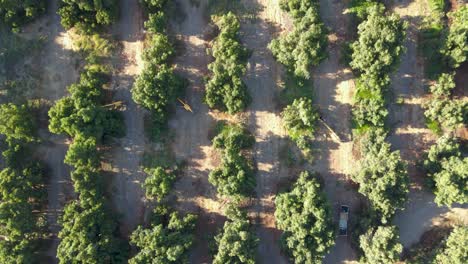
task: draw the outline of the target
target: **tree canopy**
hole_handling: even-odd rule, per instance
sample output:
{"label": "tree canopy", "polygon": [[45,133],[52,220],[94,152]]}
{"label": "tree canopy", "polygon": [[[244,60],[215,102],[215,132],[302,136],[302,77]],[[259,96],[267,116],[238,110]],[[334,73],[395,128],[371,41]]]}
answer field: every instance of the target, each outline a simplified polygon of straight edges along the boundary
{"label": "tree canopy", "polygon": [[242,76],[245,74],[246,68],[247,50],[240,44],[238,33],[240,26],[238,19],[233,13],[230,12],[222,16],[216,17],[214,21],[220,31],[219,35],[212,41],[212,46],[208,51],[214,57],[214,61],[207,66],[212,73],[206,84],[206,89],[205,102],[212,108],[218,108],[231,114],[244,110],[250,100],[246,86],[242,80]]}
{"label": "tree canopy", "polygon": [[286,129],[290,138],[296,142],[300,148],[305,148],[309,145],[308,142],[314,138],[314,133],[316,129],[316,124],[319,118],[319,114],[314,107],[311,99],[303,97],[294,100],[292,104],[288,105],[283,111],[281,115]]}
{"label": "tree canopy", "polygon": [[252,164],[246,157],[244,153],[246,149],[252,146],[254,142],[254,138],[245,129],[238,125],[233,124],[231,125],[227,124],[220,129],[219,133],[213,140],[213,146],[222,150],[222,159],[221,166],[213,170],[209,175],[209,182],[215,186],[219,194],[226,196],[246,196],[251,192],[255,186],[255,178]]}
{"label": "tree canopy", "polygon": [[162,167],[155,167],[157,168],[146,169],[145,171],[148,176],[145,180],[143,187],[148,198],[154,198],[159,201],[167,195],[171,190],[176,177],[173,173]]}
{"label": "tree canopy", "polygon": [[409,181],[405,164],[402,160],[398,151],[391,151],[391,145],[385,141],[386,134],[381,129],[369,131],[362,139],[361,149],[362,157],[359,163],[357,173],[352,176],[354,181],[359,182],[359,192],[366,196],[369,200],[371,204],[379,214],[383,223],[387,223],[394,214],[397,209],[402,209],[407,199],[407,194],[409,190]]}
{"label": "tree canopy", "polygon": [[444,55],[449,66],[453,68],[458,68],[462,63],[466,61],[468,54],[468,5],[461,4],[460,8],[452,12],[448,13],[448,17],[450,18],[452,22],[448,31],[446,34],[446,40],[440,52]]}
{"label": "tree canopy", "polygon": [[428,150],[424,164],[428,177],[430,183],[434,190],[436,196],[435,200],[438,205],[445,205],[450,206],[454,203],[459,203],[463,204],[468,202],[468,159],[462,155],[460,146],[455,138],[448,136],[443,136]]}
{"label": "tree canopy", "polygon": [[294,27],[292,31],[281,36],[270,43],[269,48],[272,52],[275,58],[287,68],[292,73],[299,78],[310,79],[310,67],[318,64],[326,58],[327,32],[325,27],[320,18],[318,5],[318,1],[302,0],[287,1],[283,0],[280,3],[281,9],[289,13],[293,17]]}
{"label": "tree canopy", "polygon": [[228,220],[224,225],[223,230],[215,238],[217,248],[216,249],[216,253],[214,257],[213,264],[237,263],[250,264],[255,264],[256,250],[258,243],[258,239],[255,234],[251,229],[249,221],[245,212],[231,205],[228,208],[226,213]]}
{"label": "tree canopy", "polygon": [[4,0],[0,2],[0,24],[5,24],[15,30],[19,28],[19,27],[35,18],[44,12],[46,8],[46,0],[29,0],[25,1],[11,0]]}
{"label": "tree canopy", "polygon": [[275,215],[277,227],[284,232],[282,236],[282,242],[283,246],[294,263],[320,263],[325,255],[327,254],[334,243],[334,227],[332,219],[330,206],[318,182],[311,173],[306,171],[301,173],[291,191],[277,195],[275,202],[276,208]]}
{"label": "tree canopy", "polygon": [[140,226],[133,232],[130,239],[131,243],[139,249],[137,254],[129,260],[129,264],[164,263],[188,263],[188,251],[192,245],[194,239],[193,232],[196,220],[196,215],[189,215],[182,217],[176,212],[169,213],[167,208],[157,207],[154,212],[153,221],[150,227],[145,229]]}
{"label": "tree canopy", "polygon": [[364,253],[364,255],[360,262],[363,263],[373,264],[375,263],[388,264],[392,264],[398,261],[403,250],[403,246],[399,242],[399,237],[397,228],[393,226],[378,226],[380,227],[368,230],[368,232],[360,237],[360,246]]}
{"label": "tree canopy", "polygon": [[92,33],[104,26],[109,25],[117,19],[118,9],[118,3],[113,0],[101,0],[97,1],[89,0],[62,0],[60,3],[60,7],[58,13],[61,17],[61,22],[65,29],[69,29],[73,27],[77,28],[85,33]]}
{"label": "tree canopy", "polygon": [[458,226],[460,227],[455,227],[445,242],[444,246],[436,256],[433,263],[442,264],[463,264],[468,262],[468,226]]}

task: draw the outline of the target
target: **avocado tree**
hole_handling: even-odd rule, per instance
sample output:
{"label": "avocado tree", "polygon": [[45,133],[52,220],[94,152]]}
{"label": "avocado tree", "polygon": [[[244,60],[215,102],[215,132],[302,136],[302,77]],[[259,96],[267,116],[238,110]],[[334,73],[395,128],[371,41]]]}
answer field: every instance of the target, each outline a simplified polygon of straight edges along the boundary
{"label": "avocado tree", "polygon": [[214,257],[213,264],[238,263],[251,264],[255,264],[256,250],[258,243],[258,239],[251,228],[249,221],[245,212],[231,205],[226,209],[226,213],[228,220],[224,225],[223,230],[215,238],[217,248],[216,249],[216,253]]}
{"label": "avocado tree", "polygon": [[362,139],[361,149],[362,157],[358,165],[358,171],[352,176],[353,180],[359,183],[359,192],[366,196],[374,208],[379,214],[383,223],[387,223],[394,214],[397,209],[402,209],[407,199],[407,194],[409,190],[409,181],[405,164],[402,160],[398,151],[391,151],[391,145],[385,141],[386,133],[381,129],[369,131]]}
{"label": "avocado tree", "polygon": [[214,61],[207,66],[212,73],[206,84],[206,89],[205,102],[212,108],[218,108],[231,114],[242,111],[247,105],[250,100],[250,98],[247,92],[246,86],[242,80],[242,76],[245,74],[246,68],[247,50],[240,44],[238,33],[240,26],[238,19],[233,13],[230,12],[222,16],[215,18],[215,23],[220,31],[219,35],[213,40],[212,47],[207,51],[214,57]]}
{"label": "avocado tree", "polygon": [[189,215],[182,217],[176,212],[169,213],[168,209],[164,207],[157,207],[154,212],[153,219],[150,227],[145,229],[140,226],[133,232],[130,238],[130,243],[138,248],[138,253],[133,257],[129,259],[129,264],[164,263],[188,263],[188,251],[191,247],[194,239],[193,232],[195,227],[196,215]]}
{"label": "avocado tree", "polygon": [[397,228],[393,226],[379,226],[379,227],[368,230],[368,232],[360,237],[360,246],[364,253],[364,255],[360,262],[361,263],[372,264],[376,263],[387,264],[392,264],[398,261],[403,250],[403,246],[399,242],[399,237]]}
{"label": "avocado tree", "polygon": [[467,252],[468,244],[468,226],[460,226],[455,228],[450,234],[446,241],[444,246],[439,252],[436,256],[433,263],[442,264],[463,264],[468,262],[468,250]]}
{"label": "avocado tree", "polygon": [[61,18],[61,22],[65,29],[69,29],[75,27],[85,33],[91,33],[96,31],[103,26],[108,26],[117,19],[118,9],[118,3],[113,0],[102,0],[98,1],[82,0],[62,0],[60,3],[60,7],[58,13]]}
{"label": "avocado tree", "polygon": [[330,206],[318,182],[311,173],[306,171],[301,173],[298,179],[289,192],[282,193],[277,196],[275,202],[276,208],[275,212],[276,224],[278,228],[284,232],[282,236],[282,245],[294,263],[320,263],[325,255],[327,254],[334,243],[334,228],[332,221]]}
{"label": "avocado tree", "polygon": [[327,31],[320,18],[318,5],[318,1],[302,0],[287,1],[283,0],[280,3],[281,9],[289,13],[293,17],[294,27],[292,31],[281,36],[270,43],[268,47],[272,52],[277,61],[285,65],[288,70],[296,76],[305,79],[310,79],[310,67],[318,64],[326,58]]}

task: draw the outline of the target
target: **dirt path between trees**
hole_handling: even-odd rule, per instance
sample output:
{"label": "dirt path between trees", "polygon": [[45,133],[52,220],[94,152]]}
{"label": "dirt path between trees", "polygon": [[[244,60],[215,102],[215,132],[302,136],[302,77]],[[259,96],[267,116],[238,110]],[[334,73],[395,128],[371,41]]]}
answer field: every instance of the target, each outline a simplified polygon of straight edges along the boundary
{"label": "dirt path between trees", "polygon": [[145,176],[141,168],[141,162],[146,143],[144,131],[144,113],[142,109],[137,106],[132,99],[131,94],[131,90],[136,76],[140,73],[143,66],[141,58],[141,53],[143,49],[143,28],[142,11],[137,1],[131,0],[121,0],[119,5],[120,7],[120,19],[114,26],[113,31],[122,45],[119,61],[116,66],[117,71],[113,76],[111,87],[114,94],[113,100],[118,101],[123,101],[125,105],[125,109],[123,113],[126,129],[126,136],[117,140],[115,144],[107,155],[111,155],[105,159],[110,163],[104,166],[105,170],[109,172],[112,178],[111,191],[111,196],[114,207],[121,217],[121,232],[123,236],[127,236],[142,222],[144,214],[143,192],[140,184],[144,180]]}
{"label": "dirt path between trees", "polygon": [[174,204],[179,210],[198,214],[198,220],[196,230],[196,246],[192,249],[190,263],[210,263],[211,259],[209,255],[208,242],[215,234],[216,229],[222,226],[224,219],[221,215],[223,203],[216,198],[216,190],[208,181],[208,174],[217,165],[215,153],[211,147],[211,143],[208,137],[210,129],[215,125],[214,115],[203,102],[204,90],[203,77],[208,74],[207,67],[209,60],[206,50],[208,42],[206,38],[208,22],[204,19],[205,1],[200,1],[199,5],[192,5],[188,0],[178,0],[178,13],[186,19],[182,20],[175,18],[171,19],[171,32],[182,45],[177,52],[177,58],[175,59],[176,71],[189,81],[189,85],[186,91],[184,100],[192,107],[193,113],[187,112],[178,103],[175,113],[170,121],[170,127],[173,138],[172,150],[178,163],[184,163],[183,173],[174,186]]}
{"label": "dirt path between trees", "polygon": [[252,102],[248,109],[249,119],[249,130],[254,134],[256,143],[253,150],[254,157],[258,171],[256,177],[256,197],[252,212],[256,219],[257,234],[260,240],[258,248],[258,258],[261,263],[287,263],[286,259],[280,252],[278,240],[282,232],[275,228],[274,209],[274,199],[278,189],[278,184],[288,178],[288,172],[280,165],[279,152],[286,135],[284,131],[275,101],[280,88],[281,77],[283,73],[280,66],[273,57],[267,46],[271,41],[276,30],[271,22],[281,25],[285,18],[279,8],[279,2],[275,0],[261,0],[257,1],[246,1],[246,9],[258,9],[257,18],[252,21],[243,21],[241,28],[241,39],[244,45],[249,49],[252,54],[248,61],[247,72],[244,79],[252,98]]}
{"label": "dirt path between trees", "polygon": [[400,238],[403,245],[407,247],[418,241],[422,234],[429,229],[439,219],[451,211],[459,217],[468,219],[468,207],[450,209],[446,207],[438,207],[434,202],[434,195],[423,188],[425,175],[415,166],[423,158],[423,154],[434,142],[437,137],[426,127],[422,105],[425,101],[427,95],[425,89],[424,67],[422,59],[418,56],[417,41],[418,28],[424,17],[428,15],[429,8],[426,0],[403,0],[393,5],[393,11],[401,16],[402,20],[408,22],[407,38],[405,42],[406,52],[402,57],[398,71],[392,76],[391,88],[395,97],[403,100],[402,104],[393,103],[390,107],[390,126],[395,129],[390,133],[389,139],[394,149],[400,150],[403,160],[408,161],[408,168],[411,184],[408,203],[403,211],[397,213],[394,222],[400,229]]}
{"label": "dirt path between trees", "polygon": [[[354,172],[356,165],[352,152],[353,146],[351,130],[351,111],[352,97],[354,90],[354,77],[350,69],[340,63],[341,51],[341,46],[349,37],[347,31],[350,23],[350,15],[343,14],[348,4],[341,1],[330,1],[322,0],[320,4],[320,13],[323,21],[330,31],[328,48],[329,58],[316,67],[313,73],[315,100],[324,121],[333,129],[341,140],[337,140],[322,124],[319,129],[315,146],[315,161],[313,169],[319,173],[324,180],[326,194],[331,204],[335,225],[338,223],[340,205],[344,204],[350,206],[350,222],[359,216],[353,213],[357,211],[359,203],[357,191],[351,187],[349,177]],[[356,254],[350,245],[349,237],[337,237],[334,246],[326,257],[323,263],[341,263],[356,260]]]}

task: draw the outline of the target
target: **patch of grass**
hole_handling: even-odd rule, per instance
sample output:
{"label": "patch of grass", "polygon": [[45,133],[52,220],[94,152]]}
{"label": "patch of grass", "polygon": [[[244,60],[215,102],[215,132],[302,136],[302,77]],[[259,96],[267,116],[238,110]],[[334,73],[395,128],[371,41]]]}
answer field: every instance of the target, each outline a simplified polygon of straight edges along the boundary
{"label": "patch of grass", "polygon": [[145,151],[143,155],[142,163],[141,165],[146,168],[166,167],[165,168],[174,166],[176,163],[176,159],[174,154],[170,148],[168,144],[161,144],[159,147],[152,151]]}
{"label": "patch of grass", "polygon": [[311,80],[307,80],[295,77],[292,73],[287,73],[285,80],[285,88],[280,92],[279,97],[279,104],[283,107],[290,104],[296,99],[303,97],[308,98],[314,98],[313,88],[313,84]]}
{"label": "patch of grass", "polygon": [[443,44],[443,26],[438,24],[434,24],[425,28],[421,29],[419,40],[418,49],[425,59],[425,66],[426,75],[431,79],[436,79],[439,74],[442,73],[445,67],[443,61],[443,55],[439,52]]}
{"label": "patch of grass", "polygon": [[434,120],[426,119],[426,125],[434,134],[438,135],[442,135],[442,131],[443,133],[441,126],[438,122]]}
{"label": "patch of grass", "polygon": [[244,5],[241,0],[209,0],[206,9],[206,16],[209,17],[212,15],[218,16],[230,12],[232,12],[241,19],[250,20],[255,20],[257,17],[258,8],[249,8]]}

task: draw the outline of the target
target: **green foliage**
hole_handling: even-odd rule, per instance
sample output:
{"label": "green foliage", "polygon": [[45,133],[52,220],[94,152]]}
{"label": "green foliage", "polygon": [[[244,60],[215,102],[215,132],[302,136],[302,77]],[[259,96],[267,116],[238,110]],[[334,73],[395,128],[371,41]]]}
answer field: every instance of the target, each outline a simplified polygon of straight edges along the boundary
{"label": "green foliage", "polygon": [[155,198],[159,201],[165,197],[171,190],[176,177],[172,172],[169,172],[165,169],[161,167],[156,167],[158,168],[146,169],[145,171],[148,176],[145,180],[143,187],[148,198]]}
{"label": "green foliage", "polygon": [[95,203],[83,205],[78,201],[74,201],[65,206],[63,215],[60,220],[62,227],[58,235],[61,240],[58,246],[57,255],[60,263],[124,263],[125,257],[125,253],[119,240],[116,236],[117,225],[112,218],[110,212],[101,199],[97,198]]}
{"label": "green foliage", "polygon": [[35,18],[40,15],[45,11],[46,7],[46,0],[28,0],[24,1],[12,0],[4,0],[0,2],[0,24],[5,24],[15,30],[19,30],[19,27]]}
{"label": "green foliage", "polygon": [[431,120],[435,121],[445,128],[452,130],[466,123],[467,119],[468,109],[468,102],[461,100],[451,100],[447,98],[434,98],[423,106],[427,109],[424,113],[426,117]]}
{"label": "green foliage", "polygon": [[406,23],[401,22],[397,14],[385,15],[383,6],[376,6],[369,9],[369,14],[366,20],[358,26],[358,40],[352,44],[353,53],[352,56],[352,61],[350,64],[353,69],[368,76],[380,78],[393,70],[398,62],[398,58],[404,51],[403,42],[405,38]]}
{"label": "green foliage", "polygon": [[310,79],[310,74],[309,70],[311,66],[317,65],[327,57],[326,51],[327,39],[326,37],[327,33],[325,26],[320,19],[317,1],[300,0],[288,1],[280,1],[280,7],[294,18],[294,27],[292,31],[279,37],[278,39],[274,39],[269,45],[269,47],[277,61],[285,65],[287,69],[299,78]]}
{"label": "green foliage", "polygon": [[359,168],[356,174],[353,175],[353,180],[359,183],[359,192],[366,196],[379,215],[383,223],[387,223],[394,214],[397,209],[402,209],[405,202],[406,202],[409,185],[409,181],[405,164],[402,160],[398,151],[391,151],[391,145],[385,141],[386,135],[381,128],[376,130],[372,130],[365,134],[362,140],[361,149],[362,158],[359,162]]}
{"label": "green foliage", "polygon": [[292,104],[288,105],[283,111],[281,115],[283,120],[284,125],[288,133],[289,137],[297,143],[301,149],[307,148],[308,142],[314,138],[314,133],[316,129],[316,124],[319,118],[319,115],[313,105],[312,99],[302,97],[294,100]]}
{"label": "green foliage", "polygon": [[223,125],[220,130],[218,135],[213,140],[213,147],[223,150],[221,166],[212,171],[209,175],[209,182],[215,186],[219,194],[227,196],[244,196],[249,194],[255,186],[255,179],[252,165],[243,154],[243,150],[252,146],[254,142],[254,138],[241,126],[232,124],[234,125]]}
{"label": "green foliage", "polygon": [[255,142],[255,138],[243,127],[239,125],[233,124],[222,124],[221,128],[217,136],[213,140],[213,146],[218,149],[224,149],[230,152],[238,153],[242,150],[252,147]]}
{"label": "green foliage", "polygon": [[222,158],[222,162],[221,166],[212,171],[209,175],[209,182],[215,186],[219,194],[225,196],[244,196],[251,193],[256,184],[253,170],[251,165],[244,156],[239,153],[230,152],[226,151]]}
{"label": "green foliage", "polygon": [[113,0],[102,0],[98,1],[84,0],[62,0],[60,3],[60,7],[58,13],[61,17],[61,22],[65,29],[69,29],[73,27],[77,28],[85,33],[89,34],[96,31],[102,27],[109,25],[117,19],[118,9],[118,3]]}
{"label": "green foliage", "polygon": [[334,242],[334,228],[329,204],[318,182],[310,172],[302,172],[299,178],[290,192],[282,193],[277,196],[275,201],[276,207],[275,215],[277,227],[284,231],[282,238],[283,245],[294,263],[321,263],[323,257],[327,254]]}
{"label": "green foliage", "polygon": [[369,9],[374,8],[379,5],[378,1],[372,0],[352,0],[350,4],[349,11],[350,13],[354,13],[357,17],[364,20],[369,13]]}
{"label": "green foliage", "polygon": [[418,46],[425,59],[425,70],[428,77],[432,79],[437,77],[441,73],[444,71],[443,54],[439,51],[443,45],[444,41],[443,34],[443,23],[434,23],[436,24],[431,24],[421,29],[420,34]]}
{"label": "green foliage", "polygon": [[406,24],[402,23],[397,15],[385,15],[385,8],[381,5],[374,5],[366,9],[368,13],[366,19],[358,27],[358,40],[351,44],[352,52],[352,60],[349,65],[361,74],[357,82],[357,89],[353,111],[354,122],[358,130],[362,130],[367,127],[383,127],[388,113],[386,106],[385,95],[386,89],[390,82],[389,74],[395,67],[398,62],[398,58],[404,52],[403,42],[405,35]]}
{"label": "green foliage", "polygon": [[466,226],[455,227],[446,241],[445,248],[438,253],[433,263],[442,264],[463,264],[468,262],[468,227]]}
{"label": "green foliage", "polygon": [[164,123],[167,119],[167,113],[169,105],[174,102],[177,96],[185,85],[183,80],[173,73],[173,69],[163,64],[159,67],[155,64],[148,64],[137,78],[134,86],[132,90],[132,97],[135,102],[149,110],[153,113],[155,119]]}
{"label": "green foliage", "polygon": [[99,69],[89,68],[82,73],[79,83],[73,84],[67,88],[71,95],[58,100],[56,103],[49,111],[49,130],[53,133],[60,134],[65,133],[74,138],[77,134],[81,134],[87,137],[94,137],[100,140],[103,135],[117,135],[122,132],[115,131],[115,128],[123,129],[122,120],[114,114],[110,114],[107,110],[100,105],[102,94],[101,90],[106,81],[103,76],[103,72],[99,71]]}
{"label": "green foliage", "polygon": [[377,228],[368,230],[368,232],[360,237],[360,246],[364,253],[364,256],[360,263],[365,263],[372,264],[376,263],[385,264],[392,264],[398,261],[403,250],[403,246],[399,242],[399,237],[397,228],[393,226],[380,226]]}
{"label": "green foliage", "polygon": [[165,32],[166,24],[166,16],[163,9],[166,9],[167,0],[144,0],[143,3],[147,11],[149,18],[145,23],[145,27],[148,31],[145,48],[143,52],[142,57],[145,63],[143,71],[137,78],[132,89],[132,97],[135,102],[150,111],[150,117],[146,124],[146,130],[149,138],[155,141],[160,140],[163,133],[167,127],[167,123],[170,107],[181,93],[187,84],[185,80],[174,73],[173,69],[170,65],[170,59],[175,55],[175,50],[171,44]]}
{"label": "green foliage", "polygon": [[452,23],[448,31],[445,43],[441,50],[441,52],[445,57],[449,66],[453,68],[458,68],[462,63],[466,61],[468,54],[468,5],[463,5],[455,11],[448,13],[448,17],[451,19]]}
{"label": "green foliage", "polygon": [[463,204],[468,202],[468,158],[464,158],[460,150],[460,146],[455,138],[447,136],[442,136],[429,150],[424,161],[424,167],[427,173],[429,184],[434,190],[436,196],[435,200],[438,205],[446,205],[450,207],[453,203],[459,203]]}
{"label": "green foliage", "polygon": [[0,104],[0,134],[5,136],[6,140],[9,144],[13,144],[13,142],[22,142],[27,143],[31,142],[36,141],[35,134],[35,127],[30,111],[27,106],[23,105],[17,105],[9,103],[10,104]]}
{"label": "green foliage", "polygon": [[451,92],[455,87],[454,74],[442,73],[439,77],[436,83],[432,86],[430,88],[431,93],[437,96],[450,96]]}
{"label": "green foliage", "polygon": [[131,243],[137,247],[139,251],[134,257],[129,260],[129,264],[163,263],[188,263],[188,251],[192,245],[194,239],[193,232],[195,227],[196,215],[188,215],[182,218],[175,212],[168,214],[167,209],[159,210],[158,207],[155,211],[157,221],[153,222],[150,228],[144,229],[140,226],[135,230],[131,236]]}
{"label": "green foliage", "polygon": [[175,51],[170,42],[167,36],[163,34],[156,33],[151,35],[147,44],[147,48],[143,51],[142,58],[145,62],[154,65],[160,65],[167,62],[170,57],[174,55]]}
{"label": "green foliage", "polygon": [[240,26],[238,19],[233,13],[229,12],[228,14],[214,18],[216,24],[220,31],[219,35],[214,39],[212,47],[208,51],[214,57],[214,61],[207,66],[212,73],[206,84],[206,91],[205,100],[209,107],[214,108],[218,108],[231,114],[244,110],[250,100],[246,86],[242,80],[242,76],[245,74],[246,66],[247,50],[243,47],[239,41],[238,33]]}
{"label": "green foliage", "polygon": [[453,156],[441,162],[442,167],[441,171],[433,175],[435,182],[435,193],[436,197],[435,200],[438,205],[446,205],[450,207],[453,203],[457,203],[462,204],[468,203],[468,158],[453,157]]}
{"label": "green foliage", "polygon": [[40,234],[39,217],[34,211],[38,210],[45,197],[43,187],[43,174],[41,166],[32,160],[30,147],[36,140],[31,109],[24,105],[2,104],[0,107],[0,137],[5,139],[7,143],[7,149],[2,153],[6,167],[0,170],[0,235],[2,238],[0,242],[0,262],[5,263],[29,263],[34,259],[35,255],[33,246],[34,240],[38,238]]}
{"label": "green foliage", "polygon": [[217,249],[217,251],[214,257],[213,264],[238,263],[255,264],[256,250],[258,243],[258,239],[255,234],[251,229],[247,214],[239,209],[231,206],[227,211],[228,221],[224,223],[223,231],[218,234],[215,238]]}

